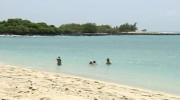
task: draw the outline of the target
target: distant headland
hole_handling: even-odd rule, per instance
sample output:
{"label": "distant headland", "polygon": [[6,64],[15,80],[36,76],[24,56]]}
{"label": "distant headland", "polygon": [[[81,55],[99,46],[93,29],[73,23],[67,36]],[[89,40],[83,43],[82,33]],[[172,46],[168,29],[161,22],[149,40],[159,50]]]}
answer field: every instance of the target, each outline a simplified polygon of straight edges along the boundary
{"label": "distant headland", "polygon": [[38,23],[34,23],[28,20],[24,20],[19,18],[14,18],[16,19],[10,19],[2,21],[0,21],[0,35],[26,35],[30,36],[37,35],[49,36],[58,35],[79,36],[95,36],[114,35],[180,35],[180,33],[172,33],[154,32],[147,32],[146,28],[141,31],[136,31],[138,30],[137,25],[137,23],[131,24],[126,23],[118,26],[112,27],[109,25],[97,25],[94,23],[77,24],[73,23],[69,24],[64,24],[57,27],[53,25],[47,25],[46,23],[42,22]]}

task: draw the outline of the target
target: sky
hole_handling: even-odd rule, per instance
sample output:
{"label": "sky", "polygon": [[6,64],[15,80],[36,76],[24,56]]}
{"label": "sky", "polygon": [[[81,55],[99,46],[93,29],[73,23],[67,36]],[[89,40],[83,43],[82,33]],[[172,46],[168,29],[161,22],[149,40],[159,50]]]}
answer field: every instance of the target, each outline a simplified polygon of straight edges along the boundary
{"label": "sky", "polygon": [[133,24],[137,21],[137,26],[139,30],[146,29],[149,31],[176,31],[180,32],[180,0],[0,0],[0,21],[6,20],[10,18],[20,18],[29,20],[33,22],[44,22],[48,24],[52,24],[56,26],[59,26],[63,24],[72,23],[77,23],[81,24],[89,22],[95,23],[98,25],[107,24],[113,27],[118,26],[127,22],[128,23]]}

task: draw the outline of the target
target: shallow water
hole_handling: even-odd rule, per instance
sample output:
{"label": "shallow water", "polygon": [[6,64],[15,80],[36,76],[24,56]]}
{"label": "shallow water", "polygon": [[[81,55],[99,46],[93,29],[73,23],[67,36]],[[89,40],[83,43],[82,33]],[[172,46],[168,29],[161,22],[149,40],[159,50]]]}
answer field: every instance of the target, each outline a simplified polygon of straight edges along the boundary
{"label": "shallow water", "polygon": [[[119,36],[77,36],[79,37],[71,36],[36,36],[32,37],[28,36],[8,37],[4,36],[0,37],[0,64],[5,64],[19,66],[36,69],[51,71],[59,73],[65,73],[77,75],[102,80],[135,86],[154,90],[166,92],[178,95],[180,95],[180,43],[180,36],[172,35],[155,36],[155,35],[150,36],[148,35],[121,35]],[[56,66],[56,57],[61,55],[62,61],[62,66]],[[88,63],[92,60],[96,60],[97,64],[96,66],[89,66]],[[110,58],[112,65],[108,66],[106,64],[106,58]]]}

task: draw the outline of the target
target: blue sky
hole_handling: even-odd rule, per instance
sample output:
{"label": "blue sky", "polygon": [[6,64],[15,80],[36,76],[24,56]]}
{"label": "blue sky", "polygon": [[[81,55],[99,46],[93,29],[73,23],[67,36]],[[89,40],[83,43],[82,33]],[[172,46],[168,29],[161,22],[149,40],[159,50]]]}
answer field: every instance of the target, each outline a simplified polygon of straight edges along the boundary
{"label": "blue sky", "polygon": [[9,19],[10,18],[21,18],[30,20],[33,22],[44,22],[48,24],[53,24],[57,26],[68,23],[80,23],[80,24],[88,22],[92,22],[98,24],[98,25],[103,24],[108,24],[112,26],[114,26],[122,24],[127,22],[132,24],[136,22],[138,23],[137,25],[140,30],[145,28],[149,31],[180,31],[180,0],[0,0],[0,21]]}

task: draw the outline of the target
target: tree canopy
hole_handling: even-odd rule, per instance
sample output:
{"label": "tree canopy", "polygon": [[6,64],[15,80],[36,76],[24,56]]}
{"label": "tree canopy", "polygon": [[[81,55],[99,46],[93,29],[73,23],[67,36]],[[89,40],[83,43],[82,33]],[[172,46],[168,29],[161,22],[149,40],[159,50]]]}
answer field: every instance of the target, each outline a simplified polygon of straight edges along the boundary
{"label": "tree canopy", "polygon": [[136,24],[138,23],[134,23],[133,25],[127,23],[119,26],[119,31],[122,32],[133,32],[137,30]]}
{"label": "tree canopy", "polygon": [[63,35],[68,35],[77,34],[82,35],[85,33],[89,33],[93,34],[98,33],[106,33],[117,34],[123,32],[132,32],[137,30],[137,23],[135,23],[132,25],[127,23],[123,24],[118,27],[119,26],[113,27],[112,27],[109,25],[97,25],[94,23],[77,24],[75,23],[68,24],[64,24],[58,27],[57,27],[53,25],[47,25],[46,23],[42,22],[38,23],[34,23],[28,20],[24,20],[19,18],[14,18],[16,19],[9,19],[5,21],[0,21],[0,34],[4,34],[4,35],[8,34],[17,35]]}
{"label": "tree canopy", "polygon": [[97,27],[95,23],[85,23],[87,24],[83,24],[82,27],[82,33],[97,33]]}
{"label": "tree canopy", "polygon": [[81,33],[82,29],[82,26],[79,24],[71,23],[73,24],[65,24],[60,26],[59,28],[59,32],[65,34],[70,34],[77,33]]}

